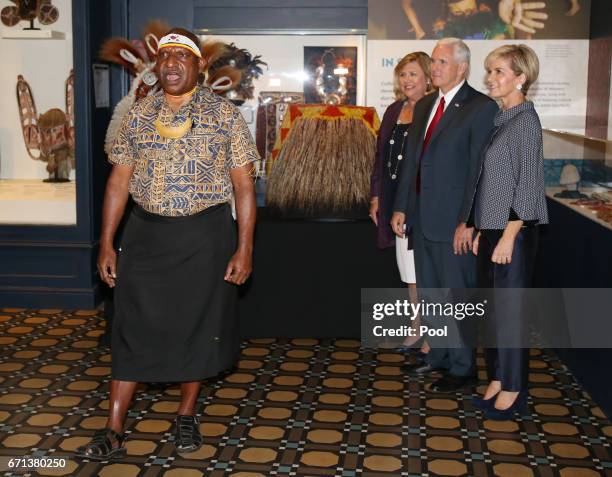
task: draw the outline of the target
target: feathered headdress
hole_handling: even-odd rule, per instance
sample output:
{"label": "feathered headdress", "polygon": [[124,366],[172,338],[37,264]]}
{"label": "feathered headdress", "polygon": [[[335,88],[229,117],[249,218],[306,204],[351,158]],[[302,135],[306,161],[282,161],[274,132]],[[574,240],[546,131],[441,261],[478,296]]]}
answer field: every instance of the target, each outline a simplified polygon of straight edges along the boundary
{"label": "feathered headdress", "polygon": [[[105,142],[105,152],[109,154],[123,118],[135,101],[157,92],[160,88],[154,68],[157,57],[159,41],[170,29],[169,25],[162,21],[155,20],[149,22],[144,29],[141,39],[131,40],[116,37],[108,39],[102,46],[100,53],[100,58],[107,61],[121,65],[129,71],[133,77],[129,92],[116,106],[107,130]],[[201,79],[203,84],[211,87],[216,93],[221,94],[225,91],[233,88],[240,82],[241,74],[237,68],[229,66],[208,75],[208,67],[225,54],[227,45],[221,42],[207,40],[199,45],[206,67]]]}
{"label": "feathered headdress", "polygon": [[233,43],[227,45],[222,55],[212,63],[209,70],[212,75],[222,74],[227,69],[237,69],[241,74],[240,81],[232,88],[227,89],[235,92],[244,99],[252,99],[254,87],[252,81],[263,74],[262,66],[267,66],[267,63],[263,62],[260,55],[252,56],[248,50],[239,48]]}

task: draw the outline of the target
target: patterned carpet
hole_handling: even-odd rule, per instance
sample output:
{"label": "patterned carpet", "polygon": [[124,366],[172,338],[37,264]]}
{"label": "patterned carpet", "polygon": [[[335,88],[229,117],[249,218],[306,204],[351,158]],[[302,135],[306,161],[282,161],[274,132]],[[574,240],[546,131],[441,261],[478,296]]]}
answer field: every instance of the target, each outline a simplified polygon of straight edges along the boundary
{"label": "patterned carpet", "polygon": [[[243,344],[241,359],[233,373],[205,383],[199,402],[205,445],[194,455],[177,455],[172,444],[172,422],[179,400],[177,387],[141,387],[128,418],[128,457],[120,463],[109,464],[75,461],[70,452],[87,441],[95,429],[103,427],[108,406],[107,395],[110,356],[108,349],[96,347],[102,323],[96,311],[77,311],[4,309],[0,314],[0,456],[64,456],[69,460],[67,469],[24,472],[6,471],[3,475],[54,475],[118,477],[273,476],[492,476],[554,476],[573,477],[612,476],[609,439],[612,434],[612,425],[559,361],[551,354],[532,350],[529,405],[532,415],[517,422],[498,423],[485,420],[470,404],[470,394],[442,395],[424,390],[427,380],[404,377],[398,369],[404,358],[394,353],[359,348],[359,342],[347,340],[288,339],[250,340]],[[483,362],[479,357],[480,377],[484,379]]]}

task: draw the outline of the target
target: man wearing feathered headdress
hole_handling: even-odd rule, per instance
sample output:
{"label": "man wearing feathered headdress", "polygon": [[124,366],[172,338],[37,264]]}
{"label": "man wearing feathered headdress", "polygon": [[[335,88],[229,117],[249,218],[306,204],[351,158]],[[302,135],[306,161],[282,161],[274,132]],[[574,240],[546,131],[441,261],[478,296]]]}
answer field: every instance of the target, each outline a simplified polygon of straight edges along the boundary
{"label": "man wearing feathered headdress", "polygon": [[[155,67],[160,40],[171,28],[164,21],[154,20],[149,22],[144,29],[141,39],[129,40],[125,38],[113,37],[103,43],[100,53],[100,59],[117,64],[127,69],[132,77],[131,86],[128,94],[119,101],[115,108],[107,130],[105,142],[105,152],[109,155],[124,117],[136,101],[158,92],[160,87]],[[202,44],[198,43],[202,56],[205,60],[204,70],[200,80],[218,94],[224,95],[230,90],[237,88],[243,79],[243,74],[238,68],[227,65],[218,65],[220,59],[230,52],[229,46],[219,41],[208,40]]]}
{"label": "man wearing feathered headdress", "polygon": [[[237,356],[239,347],[236,323],[236,286],[244,283],[251,273],[253,236],[256,207],[252,175],[253,165],[259,158],[245,122],[235,106],[198,83],[198,77],[206,65],[198,37],[187,30],[174,28],[159,40],[155,70],[161,90],[136,102],[123,120],[109,155],[113,168],[106,187],[98,267],[101,279],[115,290],[115,314],[111,343],[112,365],[109,416],[105,429],[97,432],[91,442],[77,450],[78,456],[94,460],[119,458],[125,455],[123,424],[126,412],[138,382],[181,382],[181,400],[176,421],[175,444],[179,452],[193,452],[201,446],[202,440],[194,410],[202,379],[215,375],[231,366]],[[136,204],[129,216],[117,255],[113,247],[113,239],[130,194]],[[229,203],[234,196],[238,226],[236,230]]]}

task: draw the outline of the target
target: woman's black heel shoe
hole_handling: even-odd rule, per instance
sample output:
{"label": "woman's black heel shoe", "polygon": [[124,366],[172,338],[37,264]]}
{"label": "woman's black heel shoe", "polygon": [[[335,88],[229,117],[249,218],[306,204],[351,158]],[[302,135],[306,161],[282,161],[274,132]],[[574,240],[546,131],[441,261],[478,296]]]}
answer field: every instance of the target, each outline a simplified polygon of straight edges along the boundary
{"label": "woman's black heel shoe", "polygon": [[485,418],[487,419],[499,421],[505,421],[512,420],[517,413],[520,416],[527,414],[528,409],[527,402],[527,390],[521,390],[512,405],[508,408],[503,410],[497,409],[493,406],[485,410]]}
{"label": "woman's black heel shoe", "polygon": [[472,397],[471,404],[475,407],[484,411],[485,411],[494,407],[494,404],[498,394],[499,394],[499,391],[489,399],[485,399],[482,397]]}

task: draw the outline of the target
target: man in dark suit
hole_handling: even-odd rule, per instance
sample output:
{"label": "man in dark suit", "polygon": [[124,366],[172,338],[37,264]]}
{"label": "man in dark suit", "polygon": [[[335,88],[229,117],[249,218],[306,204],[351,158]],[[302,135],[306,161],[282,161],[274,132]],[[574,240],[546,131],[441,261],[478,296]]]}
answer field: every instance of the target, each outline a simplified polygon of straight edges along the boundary
{"label": "man in dark suit", "polygon": [[[493,119],[498,108],[495,102],[467,84],[466,79],[469,71],[470,51],[462,40],[447,38],[439,41],[433,51],[431,67],[432,84],[439,89],[438,94],[427,95],[416,104],[413,117],[413,129],[405,147],[405,162],[400,178],[391,225],[397,236],[404,236],[404,226],[413,233],[417,284],[421,289],[446,288],[464,289],[475,286],[476,265],[474,256],[470,253],[474,229],[466,225],[474,197],[481,164],[480,159],[493,127]],[[404,371],[413,374],[428,374],[434,371],[444,371],[443,376],[432,384],[432,390],[440,392],[453,392],[465,386],[476,384],[474,350],[455,343],[452,347],[436,347],[436,341],[430,340],[432,347],[424,362],[403,366]],[[459,331],[455,329],[455,340],[459,339]]]}

